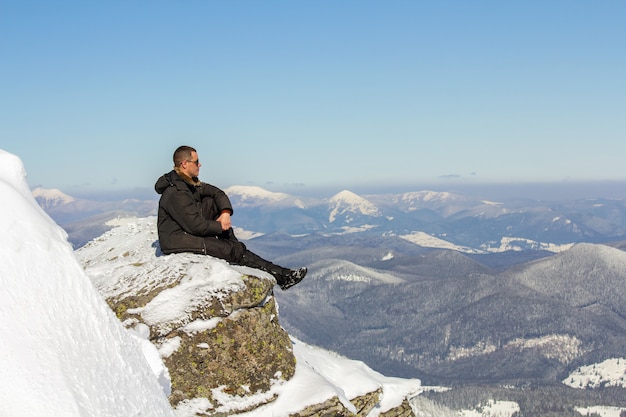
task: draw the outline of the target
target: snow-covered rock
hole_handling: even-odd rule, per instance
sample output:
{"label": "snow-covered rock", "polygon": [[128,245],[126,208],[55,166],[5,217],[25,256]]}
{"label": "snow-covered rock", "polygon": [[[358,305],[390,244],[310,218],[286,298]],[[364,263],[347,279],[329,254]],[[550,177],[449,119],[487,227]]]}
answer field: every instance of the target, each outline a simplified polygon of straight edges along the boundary
{"label": "snow-covered rock", "polygon": [[156,232],[156,219],[152,217],[122,225],[86,245],[76,252],[88,275],[122,322],[129,328],[148,326],[150,338],[159,350],[170,375],[172,387],[171,404],[177,407],[188,407],[189,403],[205,402],[207,407],[203,412],[214,413],[226,406],[220,400],[224,393],[248,398],[244,407],[259,406],[251,398],[255,398],[264,403],[269,399],[261,394],[269,392],[272,385],[284,383],[294,375],[295,359],[289,336],[279,324],[273,292],[274,278],[260,271],[241,267],[233,268],[224,261],[207,256],[185,253],[164,256],[159,250]]}

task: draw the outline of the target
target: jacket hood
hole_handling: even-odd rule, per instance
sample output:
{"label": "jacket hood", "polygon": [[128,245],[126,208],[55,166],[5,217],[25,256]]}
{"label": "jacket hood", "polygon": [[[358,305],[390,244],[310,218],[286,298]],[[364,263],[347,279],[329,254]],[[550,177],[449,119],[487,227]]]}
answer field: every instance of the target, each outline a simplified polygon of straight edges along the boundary
{"label": "jacket hood", "polygon": [[174,186],[174,179],[172,178],[174,173],[176,172],[172,171],[170,172],[165,174],[160,177],[159,177],[154,186],[155,190],[158,194],[162,194],[165,190],[166,189],[171,186]]}
{"label": "jacket hood", "polygon": [[202,182],[196,177],[189,177],[175,168],[175,169],[163,175],[159,178],[155,184],[155,190],[158,194],[162,194],[168,187],[174,186],[178,182],[185,183],[197,187],[201,186]]}

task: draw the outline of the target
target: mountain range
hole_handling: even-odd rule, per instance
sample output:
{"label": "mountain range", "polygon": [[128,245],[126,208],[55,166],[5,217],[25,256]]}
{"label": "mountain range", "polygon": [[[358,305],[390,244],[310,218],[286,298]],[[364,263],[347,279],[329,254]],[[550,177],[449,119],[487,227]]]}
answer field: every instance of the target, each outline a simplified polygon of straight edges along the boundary
{"label": "mountain range", "polygon": [[[304,340],[364,361],[374,368],[392,375],[417,377],[429,384],[494,384],[555,383],[578,366],[626,355],[626,254],[618,249],[596,244],[579,244],[556,255],[522,263],[498,272],[458,252],[443,250],[433,250],[417,255],[395,253],[393,259],[381,260],[387,250],[379,250],[379,260],[354,259],[349,262],[346,247],[315,249],[280,258],[280,262],[297,264],[304,259],[323,258],[318,253],[334,253],[333,258],[326,257],[310,264],[311,275],[289,294],[278,294],[284,325],[291,333]],[[319,304],[328,306],[320,311]]]}
{"label": "mountain range", "polygon": [[[238,228],[256,236],[269,233],[283,233],[291,235],[316,234],[327,236],[357,233],[375,236],[397,236],[423,247],[445,248],[467,253],[482,254],[528,250],[558,252],[580,242],[603,243],[626,240],[626,201],[611,199],[586,199],[561,201],[513,200],[497,202],[446,192],[423,191],[392,194],[358,195],[346,189],[328,198],[299,197],[250,186],[233,186],[225,189],[235,209],[234,222]],[[54,220],[68,231],[71,242],[77,247],[106,230],[106,222],[112,218],[131,215],[142,217],[156,214],[158,196],[148,200],[132,199],[101,201],[74,198],[60,191],[37,188],[32,192],[38,202]],[[91,236],[83,231],[87,228],[92,229]]]}
{"label": "mountain range", "polygon": [[[278,295],[283,326],[297,338],[364,362],[383,374],[420,379],[430,385],[558,383],[579,366],[626,356],[626,257],[622,250],[626,227],[626,201],[603,199],[558,201],[520,200],[497,202],[446,192],[423,191],[384,195],[359,195],[346,190],[325,199],[297,197],[253,187],[238,186],[226,188],[235,210],[233,218],[237,233],[254,252],[285,266],[307,265],[310,271],[306,280],[287,293]],[[111,219],[122,214],[149,215],[156,210],[157,200],[87,206],[101,211],[72,222],[71,213],[80,214],[80,200],[57,199],[58,205],[45,205],[51,195],[41,193],[37,199],[53,218],[61,212],[70,221],[63,225],[75,247],[90,236],[84,231],[111,228]]]}

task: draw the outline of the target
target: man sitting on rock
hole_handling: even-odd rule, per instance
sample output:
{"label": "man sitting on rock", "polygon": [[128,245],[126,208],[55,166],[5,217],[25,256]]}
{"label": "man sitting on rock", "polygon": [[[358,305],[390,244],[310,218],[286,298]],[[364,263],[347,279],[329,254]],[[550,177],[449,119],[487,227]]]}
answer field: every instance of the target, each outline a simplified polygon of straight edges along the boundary
{"label": "man sitting on rock", "polygon": [[300,268],[296,270],[287,269],[274,264],[247,250],[244,244],[238,241],[233,232],[231,225],[232,206],[227,195],[217,187],[200,181],[198,177],[201,164],[196,150],[188,146],[180,146],[173,154],[174,169],[160,177],[155,184],[155,190],[160,196],[157,225],[160,247],[164,254],[187,252],[209,255],[226,260],[230,263],[256,268],[270,273],[276,280],[281,289],[285,290],[298,283],[306,276],[307,268]]}

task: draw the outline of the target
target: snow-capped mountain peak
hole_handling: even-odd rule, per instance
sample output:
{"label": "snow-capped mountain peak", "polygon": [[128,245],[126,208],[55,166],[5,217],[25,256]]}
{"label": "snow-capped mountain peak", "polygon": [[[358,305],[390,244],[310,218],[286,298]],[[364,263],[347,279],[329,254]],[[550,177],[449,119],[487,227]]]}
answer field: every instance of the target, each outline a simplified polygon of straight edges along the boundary
{"label": "snow-capped mountain peak", "polygon": [[244,204],[253,202],[256,203],[261,202],[265,203],[270,202],[279,202],[288,198],[288,194],[269,191],[257,186],[244,186],[234,185],[223,190],[230,196],[238,198],[240,202]]}
{"label": "snow-capped mountain peak", "polygon": [[449,192],[438,192],[434,191],[424,190],[425,191],[409,192],[405,193],[401,195],[401,200],[405,202],[417,201],[424,202],[448,202],[464,198],[460,196]]}
{"label": "snow-capped mountain peak", "polygon": [[38,187],[32,190],[32,195],[38,202],[41,205],[45,208],[49,208],[67,204],[74,202],[75,200],[74,198],[64,193],[58,189],[47,189]]}
{"label": "snow-capped mountain peak", "polygon": [[376,205],[352,192],[347,190],[343,190],[330,198],[329,203],[330,214],[329,215],[329,223],[335,221],[339,215],[348,214],[358,214],[375,217],[381,216],[381,213]]}

